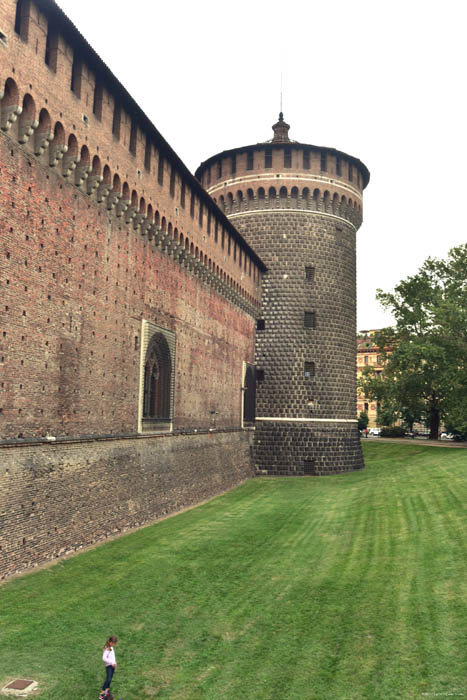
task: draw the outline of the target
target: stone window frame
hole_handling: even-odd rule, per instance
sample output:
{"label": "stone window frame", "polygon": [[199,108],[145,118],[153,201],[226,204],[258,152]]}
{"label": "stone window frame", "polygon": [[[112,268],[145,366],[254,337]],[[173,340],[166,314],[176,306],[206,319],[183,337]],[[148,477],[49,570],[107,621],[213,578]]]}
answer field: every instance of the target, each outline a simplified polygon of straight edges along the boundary
{"label": "stone window frame", "polygon": [[[176,348],[176,336],[174,332],[159,326],[143,318],[141,330],[139,387],[138,418],[138,433],[145,434],[163,432],[171,432],[173,428],[174,396]],[[146,417],[144,404],[145,398],[145,373],[148,357],[148,353],[154,345],[164,349],[168,358],[170,376],[165,378],[168,383],[167,410],[167,415],[160,417]]]}

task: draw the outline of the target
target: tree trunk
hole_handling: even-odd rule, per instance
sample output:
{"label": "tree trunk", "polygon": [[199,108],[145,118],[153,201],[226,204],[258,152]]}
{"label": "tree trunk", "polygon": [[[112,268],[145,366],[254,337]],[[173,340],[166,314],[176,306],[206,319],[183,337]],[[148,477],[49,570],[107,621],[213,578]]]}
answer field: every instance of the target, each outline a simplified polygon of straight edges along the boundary
{"label": "tree trunk", "polygon": [[436,404],[430,406],[430,432],[429,439],[436,440],[438,439],[440,422],[440,414],[438,405]]}

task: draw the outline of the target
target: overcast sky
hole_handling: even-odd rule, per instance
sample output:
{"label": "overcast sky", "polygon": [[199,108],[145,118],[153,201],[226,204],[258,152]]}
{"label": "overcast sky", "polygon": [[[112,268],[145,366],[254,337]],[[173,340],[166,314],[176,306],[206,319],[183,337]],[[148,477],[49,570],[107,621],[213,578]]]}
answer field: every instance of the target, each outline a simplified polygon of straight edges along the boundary
{"label": "overcast sky", "polygon": [[464,206],[467,172],[465,87],[466,53],[464,3],[459,0],[404,0],[340,0],[300,3],[295,0],[238,0],[234,3],[205,0],[197,2],[137,0],[57,0],[62,8],[193,173],[200,163],[219,151],[270,139],[280,106],[280,76],[282,72],[284,117],[291,126],[289,137],[301,142],[337,148],[364,161],[372,176],[364,194],[364,222],[357,235],[358,285],[358,329],[379,328],[392,322],[375,299],[375,289],[391,290],[399,280],[416,273],[426,257],[445,257],[451,247],[467,242]]}

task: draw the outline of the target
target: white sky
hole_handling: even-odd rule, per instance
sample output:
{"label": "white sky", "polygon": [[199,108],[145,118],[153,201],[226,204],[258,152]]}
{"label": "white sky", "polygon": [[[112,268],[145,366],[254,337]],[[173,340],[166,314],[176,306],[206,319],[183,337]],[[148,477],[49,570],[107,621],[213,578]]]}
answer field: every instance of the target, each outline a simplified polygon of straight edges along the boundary
{"label": "white sky", "polygon": [[197,2],[181,0],[57,0],[62,8],[193,173],[200,163],[219,151],[270,139],[280,106],[280,77],[283,73],[283,109],[292,140],[336,148],[363,160],[372,176],[364,195],[364,222],[357,236],[358,262],[358,329],[379,328],[392,322],[375,299],[375,289],[391,290],[399,280],[416,273],[426,257],[445,257],[451,247],[467,241],[464,211],[467,166],[465,89],[467,58],[464,5],[461,0],[391,0],[336,0],[330,1],[238,0],[234,3],[205,0]]}

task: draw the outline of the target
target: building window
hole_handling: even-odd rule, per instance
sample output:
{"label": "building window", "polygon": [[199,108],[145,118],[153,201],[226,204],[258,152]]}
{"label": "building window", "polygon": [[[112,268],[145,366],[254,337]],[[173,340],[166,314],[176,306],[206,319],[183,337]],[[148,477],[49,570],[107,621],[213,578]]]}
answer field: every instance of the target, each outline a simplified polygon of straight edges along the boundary
{"label": "building window", "polygon": [[146,170],[146,171],[150,172],[151,168],[151,143],[146,135],[146,144],[145,149],[144,166]]}
{"label": "building window", "polygon": [[247,170],[252,170],[254,166],[254,153],[252,152],[247,152],[247,164],[246,166]]}
{"label": "building window", "polygon": [[310,379],[310,378],[315,376],[315,362],[305,361],[304,364],[304,373],[305,379]]}
{"label": "building window", "polygon": [[368,356],[364,356],[364,364],[367,365],[368,365],[369,361],[369,357]]}
{"label": "building window", "polygon": [[216,244],[218,241],[218,222],[216,219],[215,223],[214,234],[214,240]]}
{"label": "building window", "polygon": [[364,410],[367,414],[368,413],[369,407],[369,405],[366,401],[364,404]]}
{"label": "building window", "polygon": [[30,0],[17,0],[16,8],[15,21],[14,29],[16,34],[19,35],[22,40],[26,42],[28,39],[29,22],[30,8]]}
{"label": "building window", "polygon": [[143,321],[142,341],[143,345],[141,349],[142,357],[141,428],[143,432],[170,428],[172,419],[175,348],[175,336],[173,332],[162,329],[147,321]]}
{"label": "building window", "polygon": [[291,167],[291,150],[287,148],[287,149],[284,150],[284,167],[289,168]]}
{"label": "building window", "polygon": [[305,269],[305,278],[307,282],[314,282],[315,276],[315,268],[311,266],[306,266]]}
{"label": "building window", "polygon": [[234,175],[235,175],[236,171],[236,155],[233,155],[231,158],[231,174]]}
{"label": "building window", "polygon": [[45,63],[51,71],[56,72],[57,67],[58,45],[58,34],[55,28],[49,23],[46,40],[45,58],[44,56]]}
{"label": "building window", "polygon": [[158,184],[163,187],[164,169],[164,158],[161,152],[159,152],[158,169],[158,176],[157,174]]}
{"label": "building window", "polygon": [[270,149],[266,149],[265,152],[265,168],[272,168],[272,150]]}
{"label": "building window", "polygon": [[220,178],[222,177],[222,162],[220,159],[217,164],[217,177]]}
{"label": "building window", "polygon": [[136,155],[137,131],[137,127],[135,121],[131,120],[130,138],[129,145],[129,149],[130,153],[134,156]]}
{"label": "building window", "polygon": [[349,163],[348,170],[348,177],[349,181],[353,181],[353,169],[352,164]]}
{"label": "building window", "polygon": [[114,107],[113,119],[112,126],[112,133],[115,138],[118,139],[120,138],[121,113],[121,107],[119,103],[115,102]]}
{"label": "building window", "polygon": [[261,382],[264,381],[265,375],[264,369],[257,369],[256,372],[256,378],[257,382]]}
{"label": "building window", "polygon": [[321,150],[320,159],[320,170],[322,171],[326,171],[327,169],[327,156],[326,152],[322,151]]}
{"label": "building window", "polygon": [[202,227],[203,225],[203,205],[201,201],[199,203],[199,226]]}
{"label": "building window", "polygon": [[303,169],[310,169],[310,152],[308,151],[304,151],[303,154]]}
{"label": "building window", "polygon": [[212,212],[208,211],[207,222],[207,233],[209,237],[211,234],[211,213]]}
{"label": "building window", "polygon": [[103,87],[101,83],[96,82],[94,89],[93,106],[93,113],[97,119],[101,120],[102,116],[103,92]]}
{"label": "building window", "polygon": [[172,197],[174,197],[175,189],[175,180],[176,172],[173,166],[171,167],[170,182],[169,190],[171,198]]}
{"label": "building window", "polygon": [[80,59],[75,55],[74,55],[73,59],[71,79],[71,84],[70,86],[73,93],[79,98],[81,94],[82,63]]}
{"label": "building window", "polygon": [[180,204],[182,208],[185,208],[185,195],[186,187],[184,182],[182,181],[181,185],[180,194]]}
{"label": "building window", "polygon": [[339,156],[336,156],[336,175],[341,176],[342,174],[341,160]]}
{"label": "building window", "polygon": [[190,207],[190,215],[193,219],[194,216],[195,210],[195,197],[193,192],[191,192]]}
{"label": "building window", "polygon": [[314,311],[305,311],[304,314],[304,328],[315,328],[316,326],[316,315]]}

